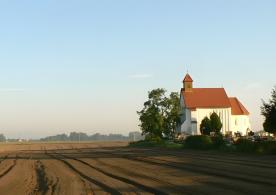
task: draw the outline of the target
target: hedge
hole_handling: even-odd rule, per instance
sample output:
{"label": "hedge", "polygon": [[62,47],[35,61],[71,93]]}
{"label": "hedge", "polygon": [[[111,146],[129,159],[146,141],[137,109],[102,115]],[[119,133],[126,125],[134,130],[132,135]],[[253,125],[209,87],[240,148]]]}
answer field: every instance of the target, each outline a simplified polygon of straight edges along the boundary
{"label": "hedge", "polygon": [[213,145],[212,141],[210,137],[205,135],[197,135],[193,136],[190,136],[186,138],[185,142],[185,146],[186,148],[197,149],[211,149]]}

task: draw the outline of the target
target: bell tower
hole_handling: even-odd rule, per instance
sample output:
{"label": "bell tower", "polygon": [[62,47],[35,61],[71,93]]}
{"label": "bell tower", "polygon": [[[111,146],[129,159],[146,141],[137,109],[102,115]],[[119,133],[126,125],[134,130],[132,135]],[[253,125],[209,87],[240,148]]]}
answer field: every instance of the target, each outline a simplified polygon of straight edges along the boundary
{"label": "bell tower", "polygon": [[192,92],[193,85],[193,81],[190,75],[189,76],[188,72],[183,80],[183,88],[185,92]]}

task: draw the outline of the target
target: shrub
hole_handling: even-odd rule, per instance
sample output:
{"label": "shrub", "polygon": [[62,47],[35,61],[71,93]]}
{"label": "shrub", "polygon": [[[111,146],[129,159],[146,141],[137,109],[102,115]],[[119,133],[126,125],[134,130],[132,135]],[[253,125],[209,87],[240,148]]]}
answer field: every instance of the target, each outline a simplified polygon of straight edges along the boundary
{"label": "shrub", "polygon": [[227,144],[223,145],[219,147],[219,151],[224,152],[230,153],[234,153],[236,151],[236,147],[233,145],[225,145]]}
{"label": "shrub", "polygon": [[141,140],[136,142],[131,142],[130,141],[129,146],[138,147],[154,147],[158,145],[161,145],[162,143],[161,141],[145,140]]}
{"label": "shrub", "polygon": [[238,140],[237,140],[235,144],[237,151],[242,152],[250,152],[248,153],[255,152],[257,148],[256,146],[258,146],[253,142],[249,140],[245,139],[240,139]]}
{"label": "shrub", "polygon": [[222,135],[220,134],[218,134],[212,137],[211,138],[213,145],[213,147],[217,149],[218,148],[223,147],[221,146],[225,145],[225,142]]}
{"label": "shrub", "polygon": [[207,117],[205,117],[202,121],[200,125],[200,131],[202,135],[210,135],[211,129],[211,122],[209,118]]}
{"label": "shrub", "polygon": [[256,143],[257,145],[257,152],[259,153],[272,154],[276,154],[276,141],[263,141],[265,142]]}
{"label": "shrub", "polygon": [[194,135],[196,136],[191,136],[187,137],[187,139],[185,141],[185,145],[187,148],[196,149],[210,149],[212,146],[212,141],[210,137],[205,135]]}
{"label": "shrub", "polygon": [[145,140],[148,141],[158,142],[162,142],[162,139],[160,137],[151,135],[149,134],[148,133],[145,137]]}
{"label": "shrub", "polygon": [[139,140],[141,141],[131,142],[130,141],[129,146],[134,147],[159,147],[171,149],[176,149],[183,148],[183,144],[181,143],[175,143],[174,141],[166,140],[162,140],[158,141],[154,140]]}

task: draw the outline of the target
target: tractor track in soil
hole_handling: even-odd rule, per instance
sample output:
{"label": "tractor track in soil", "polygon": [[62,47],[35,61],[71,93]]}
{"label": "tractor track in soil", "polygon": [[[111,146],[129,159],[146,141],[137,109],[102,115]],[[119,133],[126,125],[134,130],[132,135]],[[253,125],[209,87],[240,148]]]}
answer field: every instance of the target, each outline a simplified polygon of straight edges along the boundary
{"label": "tractor track in soil", "polygon": [[[195,154],[190,151],[185,151],[185,153],[176,151],[175,150],[173,154],[169,151],[163,150],[161,155],[164,155],[172,157],[176,157],[180,159],[191,157],[196,160],[213,161],[211,162],[225,163],[229,164],[231,161],[231,164],[244,165],[248,167],[248,166],[264,168],[270,169],[272,168],[276,168],[276,164],[269,161],[268,162],[264,161],[257,160],[251,156],[253,158],[248,161],[244,159],[237,159],[237,157],[226,156],[225,154],[221,154],[218,159],[217,154],[207,153],[209,154],[203,154],[205,153],[196,152],[201,154]],[[95,151],[95,153],[104,153],[118,155],[127,155],[124,153],[133,153],[134,151],[125,150],[121,151],[120,150],[116,151],[108,150],[104,150],[106,151]],[[156,156],[156,151],[152,149],[146,149],[146,155],[144,150],[135,150],[135,155],[139,154],[139,156]],[[82,151],[83,155],[84,154],[86,153]]]}
{"label": "tractor track in soil", "polygon": [[[100,151],[103,153],[112,154],[119,157],[135,161],[136,163],[137,161],[153,165],[163,166],[177,169],[181,170],[185,170],[193,172],[205,174],[214,176],[218,177],[227,178],[233,180],[237,180],[254,184],[259,184],[269,186],[273,186],[276,184],[272,181],[262,181],[254,179],[254,178],[239,176],[232,173],[228,173],[224,172],[216,171],[211,170],[209,167],[200,167],[197,165],[191,164],[187,164],[183,165],[183,163],[179,162],[175,162],[162,159],[156,159],[149,156],[147,157],[135,157],[134,155],[124,154],[119,154],[115,152],[108,152]],[[228,162],[231,163],[231,162],[232,161]]]}
{"label": "tractor track in soil", "polygon": [[99,172],[104,174],[105,175],[114,179],[116,179],[120,181],[134,186],[141,189],[141,190],[149,192],[155,194],[166,195],[168,194],[164,192],[154,188],[144,185],[133,180],[129,179],[128,178],[113,174],[109,172],[105,171],[102,169],[98,167],[96,167],[87,162],[80,159],[64,155],[60,154],[62,157],[72,159],[81,163]]}
{"label": "tractor track in soil", "polygon": [[[108,164],[100,160],[95,160],[102,164],[102,165],[111,167],[115,170],[117,170],[128,175],[130,175],[136,177],[147,179],[159,183],[166,185],[172,186],[172,188],[173,188],[179,192],[187,194],[195,194],[193,193],[195,192],[190,189],[184,189],[186,188],[182,186],[182,187],[177,186],[169,182],[153,177],[144,174],[133,172],[131,172],[126,169],[122,168],[123,167]],[[242,192],[247,194],[251,192],[245,189],[236,189],[235,186],[226,184],[222,184],[218,185],[218,183],[210,181],[206,182],[205,180],[205,183],[208,183],[209,186],[212,186],[218,188],[230,190],[238,190]],[[200,190],[198,190],[198,193],[200,193],[204,194],[204,192]],[[128,160],[127,158],[126,160]],[[142,164],[141,166],[143,166]]]}
{"label": "tractor track in soil", "polygon": [[89,176],[85,174],[79,170],[77,168],[67,161],[57,156],[52,154],[47,153],[45,154],[57,160],[62,162],[73,171],[79,175],[79,176],[88,181],[98,186],[108,193],[116,195],[120,195],[121,193],[115,189],[108,186],[101,182],[96,180]]}
{"label": "tractor track in soil", "polygon": [[[255,190],[245,189],[247,188],[241,188],[230,183],[220,183],[219,186],[217,182],[209,181],[208,181],[204,181],[204,183],[215,188],[224,189],[231,191],[241,192],[245,194],[255,194],[257,193],[253,191]],[[131,174],[132,176],[143,177],[143,178],[158,181],[158,183],[164,183],[165,185],[168,184],[174,188],[179,188],[179,186],[175,186],[175,185],[168,182],[165,182],[162,180],[142,174],[138,174],[134,172],[130,172],[123,168],[117,165],[118,166],[111,165],[104,162],[105,161],[95,159],[95,161],[99,161],[101,163],[100,164],[109,166],[119,170],[120,172],[124,172],[127,174]],[[144,164],[152,165],[156,165],[162,167],[174,168],[175,170],[176,166],[172,166],[171,164],[167,164],[149,161],[152,158],[148,157],[149,159],[133,158],[135,157],[129,158],[129,156],[124,155],[123,157],[121,156],[119,157],[125,160],[129,160],[135,163],[140,162],[140,166],[142,169]],[[183,192],[181,193],[190,194],[188,193],[194,194],[194,188],[193,190],[189,189],[185,189],[185,187],[181,186],[181,189],[178,189],[178,192]],[[193,169],[189,169],[189,170],[178,167],[177,168],[177,169],[181,170],[190,171],[188,172],[199,173]],[[195,190],[199,194],[205,194],[204,191],[199,190]],[[232,181],[228,178],[225,178],[230,181]]]}
{"label": "tractor track in soil", "polygon": [[262,156],[231,154],[202,151],[180,150],[168,150],[156,148],[139,148],[125,147],[126,144],[112,143],[102,143],[44,143],[18,144],[8,144],[2,145],[0,159],[0,187],[1,195],[18,194],[46,195],[67,194],[125,194],[232,194],[276,194],[276,156]]}
{"label": "tractor track in soil", "polygon": [[153,181],[159,183],[163,184],[164,185],[169,186],[173,188],[177,191],[184,193],[188,193],[192,191],[188,190],[183,190],[183,186],[181,189],[180,187],[173,184],[167,181],[162,180],[151,176],[145,175],[147,174],[138,173],[133,171],[129,171],[127,168],[123,168],[117,165],[112,165],[103,161],[103,160],[96,159],[92,159],[96,162],[97,162],[102,165],[106,167],[110,167],[112,170],[116,170],[117,172],[124,173],[125,175],[137,178],[141,178]]}
{"label": "tractor track in soil", "polygon": [[144,158],[128,157],[128,158],[132,160],[150,164],[155,165],[164,166],[182,170],[185,170],[193,172],[205,174],[214,176],[219,177],[225,178],[233,180],[238,180],[244,182],[248,182],[254,184],[259,184],[269,186],[273,186],[275,185],[274,182],[264,181],[257,180],[253,178],[246,177],[240,176],[230,173],[215,171],[209,169],[211,168],[200,167],[191,164],[187,165],[188,164],[183,165],[180,163],[173,162],[159,159],[159,161],[163,161],[161,162],[157,162],[156,159],[148,158],[149,159]]}
{"label": "tractor track in soil", "polygon": [[[0,174],[0,179],[9,173],[16,165],[17,161],[17,157],[14,157],[16,158],[12,161],[13,163],[6,169]],[[0,164],[9,157],[7,156],[9,155],[5,156],[2,160],[1,158]]]}

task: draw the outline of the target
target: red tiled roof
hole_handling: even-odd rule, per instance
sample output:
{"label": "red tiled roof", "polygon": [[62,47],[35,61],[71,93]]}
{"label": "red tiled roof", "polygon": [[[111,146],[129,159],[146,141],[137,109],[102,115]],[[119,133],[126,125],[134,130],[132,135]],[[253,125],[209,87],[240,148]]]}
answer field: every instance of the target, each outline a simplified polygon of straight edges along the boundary
{"label": "red tiled roof", "polygon": [[225,88],[192,88],[192,90],[186,93],[183,89],[182,92],[184,99],[184,103],[186,107],[191,109],[198,108],[229,108],[231,107],[229,99],[224,89]]}
{"label": "red tiled roof", "polygon": [[230,97],[229,99],[231,106],[231,114],[234,115],[249,115],[249,112],[247,110],[242,104],[236,97]]}
{"label": "red tiled roof", "polygon": [[183,80],[183,82],[193,82],[193,81],[190,75],[189,76],[188,72]]}

